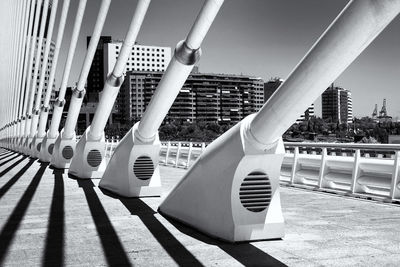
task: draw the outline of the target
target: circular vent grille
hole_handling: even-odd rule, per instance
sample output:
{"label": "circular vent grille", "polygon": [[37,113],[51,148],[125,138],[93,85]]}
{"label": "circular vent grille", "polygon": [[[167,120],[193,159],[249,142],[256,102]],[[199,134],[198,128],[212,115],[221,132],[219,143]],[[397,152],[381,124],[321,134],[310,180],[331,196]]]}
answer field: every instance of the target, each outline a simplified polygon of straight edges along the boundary
{"label": "circular vent grille", "polygon": [[88,152],[87,160],[88,164],[92,167],[98,167],[100,164],[102,160],[102,156],[99,150],[92,150]]}
{"label": "circular vent grille", "polygon": [[153,162],[151,158],[147,156],[141,156],[137,158],[134,164],[133,169],[135,176],[139,179],[143,180],[147,180],[151,178],[153,174],[154,170],[154,166]]}
{"label": "circular vent grille", "polygon": [[51,156],[53,154],[54,144],[50,144],[48,148],[48,151]]}
{"label": "circular vent grille", "polygon": [[37,151],[40,152],[41,150],[41,143],[38,143],[37,146]]}
{"label": "circular vent grille", "polygon": [[72,158],[74,154],[73,148],[70,146],[65,146],[62,151],[62,155],[64,158],[68,160]]}
{"label": "circular vent grille", "polygon": [[264,210],[269,206],[271,199],[271,185],[269,180],[267,174],[260,172],[253,172],[248,174],[242,183],[240,187],[240,192],[239,194],[242,205],[248,210],[254,212],[260,212]]}

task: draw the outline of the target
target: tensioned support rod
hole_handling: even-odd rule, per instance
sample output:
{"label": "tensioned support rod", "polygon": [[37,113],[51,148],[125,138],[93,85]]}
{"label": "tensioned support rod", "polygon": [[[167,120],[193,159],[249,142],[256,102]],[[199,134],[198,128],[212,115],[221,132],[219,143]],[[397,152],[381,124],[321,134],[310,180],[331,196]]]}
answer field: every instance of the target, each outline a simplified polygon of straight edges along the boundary
{"label": "tensioned support rod", "polygon": [[17,95],[18,101],[18,106],[16,116],[17,121],[16,128],[16,136],[19,137],[20,131],[20,127],[22,111],[23,101],[24,96],[23,81],[24,64],[27,60],[26,55],[27,40],[27,36],[30,32],[27,32],[28,28],[29,12],[30,14],[29,5],[30,1],[26,0],[25,3],[25,7],[24,5],[25,12],[23,20],[23,31],[21,32],[20,53],[20,61],[17,82],[18,97]]}
{"label": "tensioned support rod", "polygon": [[56,40],[54,51],[52,68],[50,72],[48,84],[45,95],[43,106],[41,110],[39,121],[38,134],[37,132],[38,137],[45,137],[46,123],[48,118],[50,98],[51,98],[51,93],[53,89],[55,75],[56,73],[58,60],[62,43],[65,26],[69,8],[70,4],[70,0],[64,0],[61,13],[59,25]]}
{"label": "tensioned support rod", "polygon": [[14,18],[15,20],[15,28],[13,36],[10,43],[13,43],[13,49],[11,54],[13,55],[12,64],[11,66],[12,74],[10,78],[10,82],[12,91],[10,92],[11,102],[10,100],[11,105],[9,121],[11,125],[10,132],[10,137],[13,137],[15,126],[15,119],[17,103],[17,99],[18,89],[16,83],[18,73],[18,69],[19,61],[18,62],[19,52],[18,48],[19,46],[19,39],[21,28],[22,23],[20,21],[22,14],[22,1],[17,2],[16,14]]}
{"label": "tensioned support rod", "polygon": [[142,24],[150,2],[150,0],[139,0],[134,14],[119,55],[112,72],[107,79],[102,92],[99,104],[96,110],[90,130],[89,137],[95,140],[100,140],[109,116],[111,112],[120,87],[123,81],[123,74],[133,46],[134,46],[137,36]]}
{"label": "tensioned support rod", "polygon": [[77,43],[82,22],[84,13],[86,6],[87,0],[80,0],[74,24],[72,35],[68,52],[67,59],[65,64],[61,86],[58,97],[54,105],[53,114],[51,123],[49,131],[49,137],[54,138],[57,136],[58,129],[59,127],[63,109],[65,102],[64,97],[65,99],[65,94],[68,80]]}
{"label": "tensioned support rod", "polygon": [[85,88],[84,88],[90,69],[93,60],[98,44],[101,34],[107,15],[111,2],[111,0],[103,0],[101,4],[95,26],[84,61],[76,89],[73,91],[71,99],[67,117],[64,128],[63,137],[68,138],[72,138],[73,136],[75,127],[78,119],[81,106],[85,92]]}
{"label": "tensioned support rod", "polygon": [[41,95],[41,92],[38,92],[37,82],[41,60],[42,49],[43,45],[43,39],[46,26],[49,3],[49,0],[44,0],[41,22],[40,26],[38,44],[36,52],[36,58],[31,87],[29,103],[28,104],[28,112],[32,116],[27,120],[29,127],[26,127],[25,132],[29,137],[34,137],[34,133],[32,133],[32,125],[36,124],[37,118],[37,111],[33,110],[35,102],[36,102],[37,98],[35,100],[35,95]]}
{"label": "tensioned support rod", "polygon": [[46,74],[48,71],[48,61],[51,44],[51,40],[52,38],[55,20],[58,4],[58,0],[53,0],[50,15],[46,39],[46,43],[44,51],[44,55],[43,60],[41,72],[35,103],[35,108],[34,106],[32,121],[30,133],[32,137],[36,135],[40,110],[39,110],[41,102],[42,95],[45,78]]}
{"label": "tensioned support rod", "polygon": [[179,92],[190,73],[194,65],[199,59],[201,53],[200,46],[224,1],[222,0],[207,0],[204,4],[191,29],[186,39],[178,44],[175,50],[174,55],[156,90],[139,124],[136,136],[144,142],[153,140],[162,122],[167,114]]}
{"label": "tensioned support rod", "polygon": [[12,44],[12,48],[10,52],[11,56],[12,56],[10,68],[11,72],[9,79],[10,90],[9,94],[10,100],[9,102],[10,104],[8,120],[9,123],[8,136],[11,139],[14,127],[14,121],[13,121],[16,103],[16,99],[17,89],[14,82],[17,72],[17,57],[18,53],[17,49],[20,22],[19,22],[21,10],[21,6],[22,2],[17,2],[15,7],[15,11],[14,22],[15,26],[10,41]]}
{"label": "tensioned support rod", "polygon": [[400,11],[400,0],[354,0],[349,3],[323,34],[280,87],[264,105],[254,118],[250,126],[250,132],[255,140],[266,145],[273,143],[281,136],[307,107],[347,68],[376,37],[397,15]]}
{"label": "tensioned support rod", "polygon": [[33,23],[33,20],[35,12],[35,5],[36,1],[34,0],[35,1],[31,1],[30,11],[29,15],[28,30],[26,42],[25,58],[21,89],[23,93],[22,100],[21,98],[22,104],[22,109],[20,113],[21,118],[20,129],[19,131],[21,136],[24,135],[25,131],[25,127],[26,119],[25,115],[27,110],[28,97],[29,91],[29,86],[27,86],[28,83],[27,76],[29,77],[30,75],[28,71],[29,68],[31,72],[31,62],[28,58],[30,52],[32,48],[31,47],[32,42],[33,36],[31,36]]}

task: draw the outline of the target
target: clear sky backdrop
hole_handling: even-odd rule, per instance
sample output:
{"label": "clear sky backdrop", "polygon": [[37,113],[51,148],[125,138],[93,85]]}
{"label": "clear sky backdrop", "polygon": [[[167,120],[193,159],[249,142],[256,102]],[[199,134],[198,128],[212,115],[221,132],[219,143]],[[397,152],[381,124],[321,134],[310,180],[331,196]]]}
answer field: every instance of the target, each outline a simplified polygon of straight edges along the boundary
{"label": "clear sky backdrop", "polygon": [[[280,77],[285,79],[303,56],[349,1],[344,0],[226,0],[202,45],[203,52],[199,65],[201,72],[206,72],[255,75],[267,81],[270,77]],[[385,30],[336,81],[337,85],[351,90],[353,98],[353,112],[356,117],[371,115],[376,102],[381,109],[383,98],[387,99],[389,116],[400,117],[400,93],[399,89],[400,75],[400,20],[398,16]],[[203,0],[153,0],[150,6],[137,40],[139,44],[167,46],[174,48],[177,42],[185,38],[203,3]],[[123,40],[127,30],[137,2],[136,0],[113,0],[107,18],[102,35],[109,35],[114,39]],[[77,82],[86,51],[86,36],[91,36],[101,0],[88,0],[79,40],[68,85],[73,85]],[[62,50],[58,66],[57,86],[59,86],[64,66],[75,15],[79,0],[72,0],[70,8]],[[320,115],[320,99],[315,102],[317,115]],[[59,13],[63,2],[59,2]]]}

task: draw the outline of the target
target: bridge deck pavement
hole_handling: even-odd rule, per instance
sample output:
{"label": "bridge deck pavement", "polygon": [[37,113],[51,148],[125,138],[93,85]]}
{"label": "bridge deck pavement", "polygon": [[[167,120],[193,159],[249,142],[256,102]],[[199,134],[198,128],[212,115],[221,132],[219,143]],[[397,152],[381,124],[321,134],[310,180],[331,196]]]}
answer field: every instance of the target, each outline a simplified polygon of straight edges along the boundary
{"label": "bridge deck pavement", "polygon": [[[131,265],[140,266],[236,266],[240,265],[253,266],[400,266],[400,206],[379,203],[290,188],[282,188],[282,203],[286,226],[286,236],[281,240],[234,244],[223,243],[212,239],[184,226],[168,220],[156,212],[161,198],[132,199],[109,197],[97,187],[99,180],[76,180],[69,178],[65,172],[51,170],[48,166],[19,155],[0,150],[0,266],[101,266],[114,265],[127,266]],[[164,195],[175,185],[186,171],[181,169],[161,167]]]}

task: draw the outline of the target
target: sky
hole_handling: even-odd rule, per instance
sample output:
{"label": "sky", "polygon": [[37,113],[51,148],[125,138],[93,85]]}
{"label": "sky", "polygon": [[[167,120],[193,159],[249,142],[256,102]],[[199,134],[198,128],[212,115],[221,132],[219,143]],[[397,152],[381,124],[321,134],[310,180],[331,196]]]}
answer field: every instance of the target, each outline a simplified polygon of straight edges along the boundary
{"label": "sky", "polygon": [[[313,44],[345,6],[348,1],[344,0],[226,0],[202,44],[202,54],[199,64],[200,72],[243,74],[260,77],[266,81],[273,77],[285,79]],[[400,20],[398,16],[382,33],[336,81],[336,85],[349,89],[352,93],[353,101],[353,113],[356,117],[371,116],[375,103],[381,109],[383,98],[387,98],[387,108],[389,115],[400,118],[400,94],[398,86],[400,79]],[[174,48],[177,42],[185,38],[203,4],[203,0],[152,0],[137,39],[139,44],[166,46]],[[101,35],[111,36],[116,40],[123,40],[131,20],[137,0],[113,0]],[[101,0],[88,0],[84,18],[69,80],[69,85],[73,85],[77,82],[86,51],[86,36],[91,36],[100,5]],[[71,4],[59,60],[57,67],[63,69],[65,62],[77,7],[79,0],[71,0]],[[317,115],[321,114],[321,101],[317,98],[315,105]],[[57,71],[56,84],[60,84],[63,71]],[[62,1],[60,1],[58,15],[62,6]],[[52,39],[55,39],[56,29]]]}

